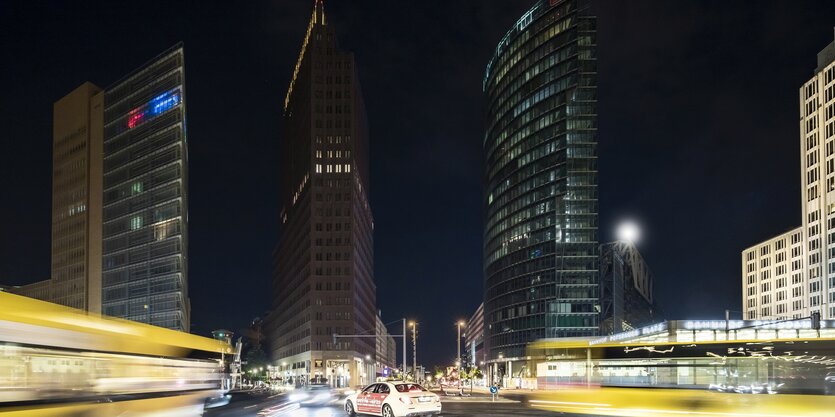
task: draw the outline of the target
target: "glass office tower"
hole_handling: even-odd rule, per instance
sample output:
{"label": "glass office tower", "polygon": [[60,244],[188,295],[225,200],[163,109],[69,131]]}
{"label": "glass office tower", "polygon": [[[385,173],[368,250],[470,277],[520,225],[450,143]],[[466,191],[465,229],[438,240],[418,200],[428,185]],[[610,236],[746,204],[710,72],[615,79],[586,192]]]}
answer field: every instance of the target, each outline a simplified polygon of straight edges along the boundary
{"label": "glass office tower", "polygon": [[516,376],[523,369],[513,361],[525,356],[525,344],[536,339],[594,335],[598,333],[598,234],[596,96],[596,22],[587,0],[540,0],[514,25],[499,43],[487,67],[483,85],[488,104],[485,139],[485,219],[484,242],[485,298],[484,308],[487,356],[498,376]]}
{"label": "glass office tower", "polygon": [[183,47],[178,44],[133,72],[106,90],[104,115],[103,280],[102,313],[182,331],[189,331],[189,305],[187,281],[187,165],[185,89]]}

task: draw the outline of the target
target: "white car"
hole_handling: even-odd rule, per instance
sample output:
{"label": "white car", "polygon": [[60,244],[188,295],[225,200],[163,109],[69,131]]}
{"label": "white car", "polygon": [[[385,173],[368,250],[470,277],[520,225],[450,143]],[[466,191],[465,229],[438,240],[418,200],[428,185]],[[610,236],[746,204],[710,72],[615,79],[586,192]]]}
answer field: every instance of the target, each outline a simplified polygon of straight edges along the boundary
{"label": "white car", "polygon": [[392,382],[383,382],[371,384],[358,393],[350,395],[345,401],[344,409],[349,417],[353,417],[359,414],[367,414],[388,417],[434,416],[441,413],[441,403],[438,396],[417,384],[399,381]]}

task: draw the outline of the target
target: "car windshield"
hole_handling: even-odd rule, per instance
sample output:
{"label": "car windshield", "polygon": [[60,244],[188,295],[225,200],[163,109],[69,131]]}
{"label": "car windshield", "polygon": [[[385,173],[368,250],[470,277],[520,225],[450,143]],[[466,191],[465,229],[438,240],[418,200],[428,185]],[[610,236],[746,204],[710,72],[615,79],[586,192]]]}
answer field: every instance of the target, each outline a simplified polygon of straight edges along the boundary
{"label": "car windshield", "polygon": [[409,392],[420,392],[425,390],[419,385],[417,384],[398,384],[394,386],[397,390],[397,391],[402,393]]}

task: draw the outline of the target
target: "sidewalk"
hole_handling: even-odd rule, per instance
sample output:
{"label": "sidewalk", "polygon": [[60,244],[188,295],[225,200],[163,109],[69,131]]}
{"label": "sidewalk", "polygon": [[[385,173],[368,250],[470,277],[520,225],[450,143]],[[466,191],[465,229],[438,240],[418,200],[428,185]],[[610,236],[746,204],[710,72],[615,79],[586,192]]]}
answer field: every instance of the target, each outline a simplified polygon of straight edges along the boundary
{"label": "sidewalk", "polygon": [[467,403],[519,403],[519,400],[513,400],[505,398],[501,396],[497,396],[494,401],[490,396],[476,396],[474,395],[469,397],[451,396],[440,396],[441,403],[452,403],[456,402]]}
{"label": "sidewalk", "polygon": [[517,403],[520,401],[509,399],[504,397],[501,392],[493,399],[492,395],[489,392],[489,388],[483,387],[474,387],[471,394],[469,387],[464,389],[464,396],[457,395],[457,390],[451,390],[449,395],[445,395],[444,392],[439,389],[432,390],[440,397],[442,403],[447,402],[487,403],[495,402],[498,403]]}

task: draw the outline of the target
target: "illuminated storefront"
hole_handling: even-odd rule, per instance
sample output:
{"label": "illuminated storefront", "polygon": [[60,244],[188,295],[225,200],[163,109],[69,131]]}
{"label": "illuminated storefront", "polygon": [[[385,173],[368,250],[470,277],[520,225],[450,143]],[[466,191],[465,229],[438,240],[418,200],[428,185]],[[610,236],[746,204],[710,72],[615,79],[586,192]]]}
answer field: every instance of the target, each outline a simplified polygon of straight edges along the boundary
{"label": "illuminated storefront", "polygon": [[527,382],[529,386],[541,389],[551,389],[569,386],[601,386],[690,388],[743,393],[820,393],[827,389],[825,379],[835,362],[835,321],[820,321],[820,329],[814,329],[810,319],[779,322],[730,320],[692,321],[669,321],[605,337],[578,339],[555,339],[538,341],[529,345],[527,361],[530,368],[536,371]]}

